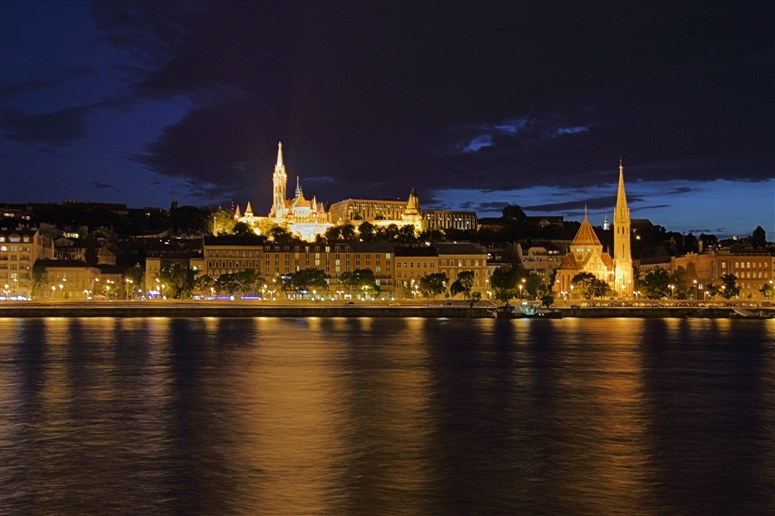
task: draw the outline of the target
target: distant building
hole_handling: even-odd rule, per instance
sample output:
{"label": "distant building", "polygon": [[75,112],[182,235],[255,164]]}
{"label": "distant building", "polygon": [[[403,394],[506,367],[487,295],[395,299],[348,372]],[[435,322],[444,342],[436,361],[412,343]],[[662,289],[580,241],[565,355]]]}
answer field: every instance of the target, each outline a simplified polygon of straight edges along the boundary
{"label": "distant building", "polygon": [[469,230],[476,230],[478,226],[477,216],[475,212],[437,210],[425,210],[423,213],[423,224],[425,228],[430,230],[437,229],[441,230],[446,229]]}
{"label": "distant building", "polygon": [[547,283],[554,273],[560,266],[563,260],[565,253],[562,248],[549,241],[542,241],[523,246],[518,243],[518,255],[523,266],[529,271],[539,275]]}
{"label": "distant building", "polygon": [[720,286],[724,275],[731,274],[735,276],[737,285],[742,289],[737,298],[747,299],[749,295],[753,299],[763,299],[759,291],[765,283],[775,280],[775,258],[766,250],[744,250],[724,249],[699,254],[693,253],[671,259],[670,270],[682,281],[688,292],[700,300],[704,299],[704,294],[708,284],[712,283],[716,286]]}
{"label": "distant building", "polygon": [[[53,260],[45,259],[36,261],[36,265],[45,271],[45,280],[37,287],[39,292],[36,297],[55,301],[76,300],[85,300],[93,296],[101,277],[100,269],[88,265],[84,262],[75,260]],[[120,288],[120,286],[111,286],[110,288]]]}
{"label": "distant building", "polygon": [[35,229],[11,229],[1,228],[0,233],[0,285],[3,291],[4,297],[31,297],[33,288],[33,278],[32,269],[37,260],[54,258],[54,249],[52,240]]}
{"label": "distant building", "polygon": [[472,292],[478,292],[484,296],[489,289],[489,272],[487,266],[487,252],[483,247],[468,243],[435,243],[435,245],[439,260],[439,270],[447,275],[450,282],[454,282],[462,271],[474,271],[474,283]]}
{"label": "distant building", "polygon": [[564,218],[562,215],[556,216],[547,216],[544,215],[540,216],[527,216],[526,221],[529,225],[536,226],[542,229],[548,226],[553,225],[560,227],[563,227],[564,223]]}

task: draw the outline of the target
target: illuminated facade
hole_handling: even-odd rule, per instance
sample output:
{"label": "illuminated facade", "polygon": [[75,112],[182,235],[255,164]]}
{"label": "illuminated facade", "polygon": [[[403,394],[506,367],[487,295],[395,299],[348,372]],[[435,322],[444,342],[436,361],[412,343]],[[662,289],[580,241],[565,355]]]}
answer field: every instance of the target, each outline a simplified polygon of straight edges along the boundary
{"label": "illuminated facade", "polygon": [[634,288],[634,277],[631,253],[631,227],[630,211],[627,205],[623,174],[623,167],[620,159],[617,199],[613,222],[614,236],[614,255],[615,281],[612,287],[617,297],[631,298]]}
{"label": "illuminated facade", "polygon": [[423,230],[423,219],[418,195],[413,188],[407,201],[395,200],[380,200],[350,199],[332,204],[329,210],[329,219],[331,223],[336,225],[351,224],[356,226],[363,222],[368,222],[375,226],[397,225],[398,226],[413,225],[418,232]]}
{"label": "illuminated facade", "polygon": [[626,200],[623,176],[623,168],[620,161],[617,200],[614,216],[614,258],[605,252],[587,217],[586,208],[584,219],[558,270],[553,290],[559,293],[572,294],[572,278],[580,273],[590,273],[600,280],[605,281],[609,284],[616,297],[627,298],[632,297],[633,287],[633,270],[631,254],[630,215]]}
{"label": "illuminated facade", "polygon": [[476,230],[478,223],[476,212],[451,211],[443,210],[427,210],[423,212],[423,217],[425,228],[430,229],[449,229],[449,228],[461,230]]}
{"label": "illuminated facade", "polygon": [[20,296],[26,298],[31,296],[33,287],[32,268],[37,259],[50,259],[54,257],[54,250],[53,241],[35,229],[20,229],[8,230],[2,229],[0,233],[0,285],[3,297],[15,297]]}
{"label": "illuminated facade", "polygon": [[322,203],[318,203],[315,197],[311,200],[305,199],[298,176],[294,199],[286,199],[287,173],[283,161],[282,146],[279,142],[277,160],[273,175],[273,203],[268,217],[255,216],[249,201],[243,216],[239,213],[239,205],[235,214],[235,220],[249,225],[256,234],[262,234],[274,225],[286,228],[295,235],[306,241],[314,241],[317,235],[322,235],[331,225]]}

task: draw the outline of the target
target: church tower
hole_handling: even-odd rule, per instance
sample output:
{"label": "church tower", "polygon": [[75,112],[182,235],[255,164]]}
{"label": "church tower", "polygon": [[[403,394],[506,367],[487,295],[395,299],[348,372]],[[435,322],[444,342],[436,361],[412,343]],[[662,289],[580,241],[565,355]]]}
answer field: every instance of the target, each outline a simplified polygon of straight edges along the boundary
{"label": "church tower", "polygon": [[623,167],[620,159],[617,201],[613,218],[614,234],[615,290],[618,297],[631,298],[634,286],[633,269],[631,253],[631,247],[630,212],[627,204],[623,176]]}
{"label": "church tower", "polygon": [[283,163],[282,150],[282,144],[278,142],[278,156],[273,175],[273,205],[270,213],[270,217],[281,218],[284,213],[284,203],[286,195],[287,174]]}

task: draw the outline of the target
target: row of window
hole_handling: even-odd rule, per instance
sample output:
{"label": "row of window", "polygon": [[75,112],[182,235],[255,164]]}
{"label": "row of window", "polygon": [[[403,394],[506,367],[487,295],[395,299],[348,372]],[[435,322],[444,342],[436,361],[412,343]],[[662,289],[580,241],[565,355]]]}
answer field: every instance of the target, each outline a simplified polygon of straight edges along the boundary
{"label": "row of window", "polygon": [[[30,238],[27,234],[20,238],[18,235],[10,235],[12,236],[8,237],[8,241],[13,243],[22,241],[25,242],[30,242]],[[6,236],[2,235],[0,235],[0,242],[5,242],[6,240]]]}
{"label": "row of window", "polygon": [[[757,279],[757,272],[745,271],[747,272],[735,272],[735,276],[739,278],[753,279]],[[768,272],[764,272],[758,271],[758,279],[768,279]]]}
{"label": "row of window", "polygon": [[764,262],[734,262],[734,268],[768,268],[768,264]]}
{"label": "row of window", "polygon": [[10,247],[10,252],[16,252],[20,251],[23,252],[30,252],[30,247],[22,246],[23,247],[11,245],[13,246],[0,245],[0,252],[8,252]]}

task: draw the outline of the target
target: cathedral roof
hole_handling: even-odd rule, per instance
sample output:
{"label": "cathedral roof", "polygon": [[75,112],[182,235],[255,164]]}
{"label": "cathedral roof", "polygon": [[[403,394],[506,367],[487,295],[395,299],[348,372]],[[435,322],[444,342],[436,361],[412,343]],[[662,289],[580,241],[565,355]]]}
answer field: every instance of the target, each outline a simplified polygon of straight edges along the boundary
{"label": "cathedral roof", "polygon": [[613,269],[614,267],[614,262],[612,258],[609,253],[605,252],[601,254],[601,258],[605,266],[609,269]]}
{"label": "cathedral roof", "polygon": [[564,257],[562,262],[559,268],[562,269],[579,269],[578,265],[573,254],[568,252]]}
{"label": "cathedral roof", "polygon": [[571,246],[582,245],[592,245],[601,246],[601,244],[591,225],[588,220],[585,208],[585,217],[576,235],[571,243]]}

